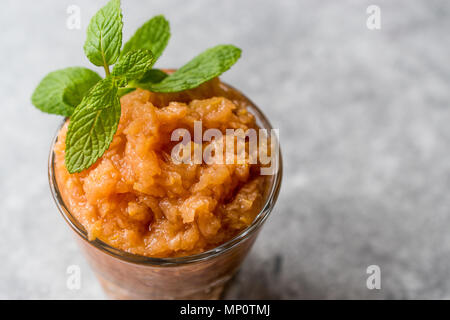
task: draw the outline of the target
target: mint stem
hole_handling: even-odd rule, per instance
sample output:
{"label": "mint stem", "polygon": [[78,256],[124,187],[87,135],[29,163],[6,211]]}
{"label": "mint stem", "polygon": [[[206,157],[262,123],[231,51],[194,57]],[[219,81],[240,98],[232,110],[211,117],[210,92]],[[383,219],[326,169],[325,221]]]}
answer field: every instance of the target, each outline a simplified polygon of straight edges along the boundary
{"label": "mint stem", "polygon": [[109,76],[110,74],[109,66],[105,63],[103,67],[104,67],[105,72],[106,76]]}

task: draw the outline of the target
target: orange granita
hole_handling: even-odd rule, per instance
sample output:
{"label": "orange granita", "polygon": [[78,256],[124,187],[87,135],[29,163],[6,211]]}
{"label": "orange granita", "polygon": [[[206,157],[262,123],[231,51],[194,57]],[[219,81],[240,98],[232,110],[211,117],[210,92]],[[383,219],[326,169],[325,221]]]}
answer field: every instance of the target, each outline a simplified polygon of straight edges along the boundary
{"label": "orange granita", "polygon": [[218,79],[214,79],[193,90],[170,94],[158,94],[140,89],[121,97],[122,113],[118,129],[108,150],[94,165],[80,173],[69,174],[64,164],[65,144],[68,122],[61,129],[54,149],[56,178],[60,192],[68,208],[86,229],[91,240],[98,238],[114,247],[136,254],[157,257],[183,256],[203,252],[225,242],[250,225],[261,208],[265,180],[259,171],[259,165],[239,162],[234,164],[174,163],[171,157],[171,150],[178,142],[171,141],[171,133],[178,128],[184,128],[193,133],[195,121],[202,121],[203,129],[216,128],[225,134],[226,128],[239,129],[257,128],[254,116],[247,111],[244,99],[221,84]]}

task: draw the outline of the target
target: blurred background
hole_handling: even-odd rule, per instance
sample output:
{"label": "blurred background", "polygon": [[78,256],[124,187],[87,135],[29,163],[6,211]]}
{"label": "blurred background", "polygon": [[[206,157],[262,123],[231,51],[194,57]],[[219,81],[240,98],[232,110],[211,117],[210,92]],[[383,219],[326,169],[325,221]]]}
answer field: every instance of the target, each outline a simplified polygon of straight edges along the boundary
{"label": "blurred background", "polygon": [[[128,39],[135,29],[154,15],[163,13],[171,23],[172,37],[157,67],[179,67],[204,49],[219,43],[231,43],[243,48],[243,58],[222,78],[249,96],[270,118],[274,127],[279,128],[285,174],[279,200],[242,269],[227,291],[226,298],[317,299],[450,298],[450,154],[447,149],[450,141],[450,2],[418,0],[325,1],[283,0],[189,0],[123,0],[124,39]],[[50,71],[76,65],[91,67],[82,50],[88,20],[107,0],[18,1],[3,0],[0,15],[0,91],[1,95],[0,160],[0,299],[27,299],[32,298],[101,299],[106,298],[78,249],[71,231],[59,214],[50,195],[47,179],[47,159],[50,143],[62,118],[41,113],[31,105],[30,96],[38,82]],[[366,286],[368,265],[378,265],[381,270],[381,290],[369,290]],[[368,5],[378,5],[381,10],[381,30],[369,30],[366,25]],[[80,265],[82,280],[80,290],[69,290],[66,285],[69,265]],[[72,4],[81,8],[81,29],[67,29],[68,9]]]}

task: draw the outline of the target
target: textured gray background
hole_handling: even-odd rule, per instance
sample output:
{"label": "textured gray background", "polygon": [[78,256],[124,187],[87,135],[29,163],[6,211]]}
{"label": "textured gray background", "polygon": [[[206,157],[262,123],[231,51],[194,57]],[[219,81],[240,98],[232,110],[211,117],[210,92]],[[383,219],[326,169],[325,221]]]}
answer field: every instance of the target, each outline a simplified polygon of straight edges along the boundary
{"label": "textured gray background", "polygon": [[[243,58],[223,78],[251,97],[271,118],[274,126],[280,128],[285,165],[284,182],[278,203],[239,275],[226,295],[230,298],[450,298],[450,156],[448,149],[450,138],[450,3],[446,1],[362,1],[236,0],[220,1],[124,0],[125,39],[152,14],[164,13],[171,21],[173,36],[159,66],[176,68],[202,50],[217,43],[233,43],[243,48]],[[46,163],[50,141],[61,118],[40,113],[30,105],[30,95],[39,80],[51,70],[73,65],[89,65],[81,50],[89,17],[106,1],[2,1],[0,14],[0,103],[0,298],[104,298],[102,291],[77,248],[68,227],[59,215],[48,190]],[[76,292],[66,289],[66,267],[72,263],[82,267],[82,288]],[[382,11],[382,30],[372,32],[366,28],[366,9],[369,4],[378,4]],[[382,289],[371,291],[366,288],[366,267],[372,264],[380,265],[382,274]],[[82,12],[82,30],[68,30],[65,25],[68,4],[80,5]]]}

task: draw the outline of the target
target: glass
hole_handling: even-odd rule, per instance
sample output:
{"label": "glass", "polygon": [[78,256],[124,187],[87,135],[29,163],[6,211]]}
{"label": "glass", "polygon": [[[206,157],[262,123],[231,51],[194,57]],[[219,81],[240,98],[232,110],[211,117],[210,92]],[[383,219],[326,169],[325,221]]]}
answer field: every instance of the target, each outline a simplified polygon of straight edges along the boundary
{"label": "glass", "polygon": [[[265,201],[262,208],[251,225],[230,240],[215,248],[199,254],[184,257],[156,258],[137,255],[117,249],[98,239],[89,242],[85,229],[70,212],[65,204],[59,191],[54,172],[54,145],[57,139],[57,133],[51,147],[48,168],[49,181],[52,194],[58,208],[63,217],[76,234],[76,239],[86,258],[93,269],[106,294],[112,299],[216,299],[220,298],[225,285],[233,276],[239,268],[252,246],[262,226],[268,217],[274,206],[279,193],[282,175],[282,165],[281,152],[278,147],[279,156],[273,158],[278,169],[274,175],[268,177],[268,185],[264,195]],[[223,84],[225,90],[247,102],[247,110],[254,115],[260,128],[269,130],[273,127],[256,105],[231,86]]]}

